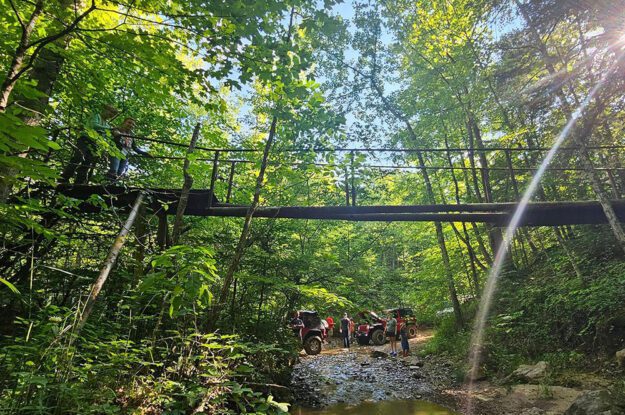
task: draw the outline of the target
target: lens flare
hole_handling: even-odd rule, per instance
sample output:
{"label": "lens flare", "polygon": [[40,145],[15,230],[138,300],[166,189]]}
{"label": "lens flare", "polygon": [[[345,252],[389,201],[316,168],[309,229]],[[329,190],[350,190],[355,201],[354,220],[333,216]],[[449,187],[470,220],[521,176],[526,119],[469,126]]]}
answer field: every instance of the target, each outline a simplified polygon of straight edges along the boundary
{"label": "lens flare", "polygon": [[590,90],[586,98],[573,113],[565,126],[558,136],[533,177],[516,209],[504,235],[502,242],[498,249],[493,263],[488,275],[481,300],[473,331],[469,356],[471,368],[469,374],[469,381],[466,408],[466,413],[470,415],[473,411],[473,400],[472,396],[481,361],[481,354],[484,342],[486,323],[499,277],[510,246],[528,204],[535,193],[543,176],[559,149],[570,134],[573,128],[600,89],[603,87],[622,57],[621,55],[605,73],[601,80]]}

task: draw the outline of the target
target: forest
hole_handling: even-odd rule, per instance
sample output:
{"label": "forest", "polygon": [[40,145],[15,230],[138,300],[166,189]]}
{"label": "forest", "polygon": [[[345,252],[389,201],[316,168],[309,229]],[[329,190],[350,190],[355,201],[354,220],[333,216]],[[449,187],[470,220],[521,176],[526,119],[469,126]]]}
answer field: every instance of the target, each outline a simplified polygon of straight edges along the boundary
{"label": "forest", "polygon": [[[625,415],[625,0],[0,0],[0,414],[491,414]],[[393,320],[398,341],[406,321],[403,309],[415,320],[408,356],[394,356]],[[341,347],[341,337],[352,337],[352,348]],[[310,345],[306,332],[322,327]],[[324,320],[309,327],[308,316]],[[355,327],[343,326],[344,314]]]}

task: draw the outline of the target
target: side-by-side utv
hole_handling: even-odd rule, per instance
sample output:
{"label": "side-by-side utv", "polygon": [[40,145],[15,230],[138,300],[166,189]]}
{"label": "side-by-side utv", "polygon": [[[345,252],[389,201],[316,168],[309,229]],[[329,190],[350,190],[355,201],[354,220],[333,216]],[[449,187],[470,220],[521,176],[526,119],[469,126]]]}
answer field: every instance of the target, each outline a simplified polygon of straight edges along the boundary
{"label": "side-by-side utv", "polygon": [[362,311],[357,314],[358,322],[356,330],[356,338],[359,345],[368,345],[372,343],[375,345],[383,345],[386,340],[385,334],[386,320],[380,317],[375,313],[371,311]]}
{"label": "side-by-side utv", "polygon": [[308,355],[316,355],[320,353],[322,349],[322,343],[327,338],[330,327],[326,320],[320,318],[316,311],[300,310],[302,311],[298,311],[298,318],[302,320],[303,326],[300,327],[292,326],[294,333],[300,337],[304,349]]}

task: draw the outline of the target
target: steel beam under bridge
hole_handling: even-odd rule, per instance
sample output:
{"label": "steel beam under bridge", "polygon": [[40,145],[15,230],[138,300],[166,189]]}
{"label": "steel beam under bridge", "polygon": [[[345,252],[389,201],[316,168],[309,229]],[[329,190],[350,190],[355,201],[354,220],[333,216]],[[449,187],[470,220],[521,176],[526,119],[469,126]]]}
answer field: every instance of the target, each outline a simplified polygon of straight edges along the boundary
{"label": "steel beam under bridge", "polygon": [[[254,216],[264,218],[393,222],[394,221],[415,222],[464,222],[489,223],[498,226],[507,226],[516,207],[517,203],[480,203],[478,204],[450,204],[387,206],[312,206],[260,207],[255,211]],[[555,226],[581,224],[606,224],[607,220],[600,204],[595,201],[562,201],[560,202],[537,202],[529,204],[521,222],[521,226]],[[114,186],[72,186],[64,185],[57,188],[58,192],[73,198],[86,200],[94,195],[100,195],[108,205],[120,208],[125,208],[131,205],[139,189]],[[191,190],[185,215],[209,217],[244,217],[248,210],[248,206],[220,204],[209,190]],[[164,204],[168,205],[167,213],[172,214],[176,212],[176,206],[180,193],[179,189],[143,189],[151,196],[153,209],[158,209]],[[612,204],[620,221],[625,223],[625,200],[614,200]],[[99,206],[84,202],[79,209],[87,213],[100,211]],[[212,203],[208,202],[212,195]]]}

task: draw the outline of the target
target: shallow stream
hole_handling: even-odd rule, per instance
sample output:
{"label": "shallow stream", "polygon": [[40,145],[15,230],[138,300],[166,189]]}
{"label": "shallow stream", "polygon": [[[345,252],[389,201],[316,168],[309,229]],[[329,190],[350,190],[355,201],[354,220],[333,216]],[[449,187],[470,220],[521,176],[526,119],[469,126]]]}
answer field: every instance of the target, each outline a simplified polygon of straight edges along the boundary
{"label": "shallow stream", "polygon": [[446,415],[455,413],[432,402],[448,404],[448,399],[442,399],[439,390],[449,388],[453,383],[451,365],[429,357],[419,357],[416,352],[431,336],[430,332],[424,331],[410,343],[415,350],[412,356],[395,358],[388,355],[388,346],[355,346],[348,351],[344,349],[327,347],[317,356],[302,356],[298,364],[294,366],[290,388],[293,394],[296,409],[292,409],[291,413],[306,415],[360,414],[385,415]]}
{"label": "shallow stream", "polygon": [[297,415],[399,415],[453,415],[455,413],[445,408],[435,404],[419,400],[409,400],[407,401],[390,401],[368,402],[354,406],[350,406],[346,404],[339,404],[321,409],[295,408],[289,413]]}

